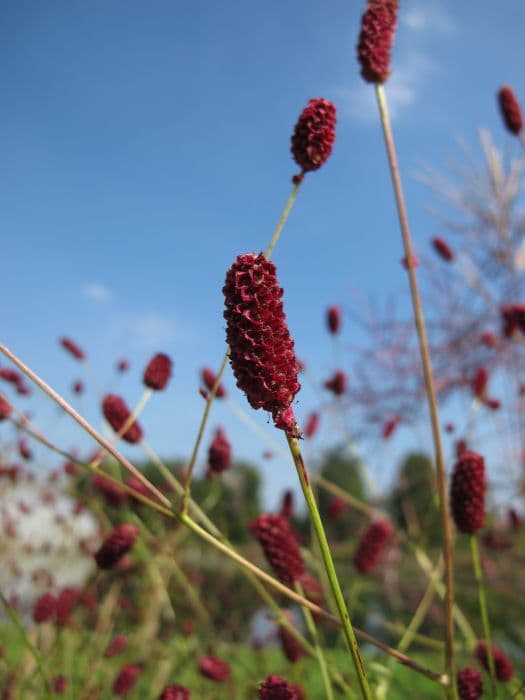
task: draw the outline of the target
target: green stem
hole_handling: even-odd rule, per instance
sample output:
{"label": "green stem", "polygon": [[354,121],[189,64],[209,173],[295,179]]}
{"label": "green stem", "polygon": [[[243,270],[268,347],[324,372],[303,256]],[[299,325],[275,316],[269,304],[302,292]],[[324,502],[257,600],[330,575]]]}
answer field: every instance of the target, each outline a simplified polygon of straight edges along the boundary
{"label": "green stem", "polygon": [[290,195],[289,196],[270,242],[264,254],[265,257],[269,260],[272,254],[274,248],[279,238],[290,213],[295,202],[302,180],[294,186]]}
{"label": "green stem", "polygon": [[446,664],[450,682],[450,695],[454,700],[458,700],[455,678],[454,641],[454,623],[453,618],[454,592],[452,534],[447,495],[446,476],[436,395],[432,368],[421,301],[415,272],[411,238],[398,164],[385,93],[382,84],[376,84],[376,95],[388,158],[407,264],[415,325],[417,330],[433,438],[438,487],[443,538],[443,556],[445,568],[445,597],[444,601],[446,632]]}
{"label": "green stem", "polygon": [[358,678],[362,696],[366,700],[371,700],[372,697],[360,651],[336,572],[320,515],[314,498],[307,471],[300,450],[298,440],[293,437],[287,436],[287,440],[296,469],[314,528],[329,581],[337,606],[345,637],[354,665]]}
{"label": "green stem", "polygon": [[491,695],[493,699],[498,697],[496,681],[495,667],[492,648],[491,630],[489,621],[487,604],[478,544],[476,536],[474,534],[470,536],[470,542],[473,567],[478,590],[478,596],[484,635],[487,646],[487,653],[490,677],[491,685]]}

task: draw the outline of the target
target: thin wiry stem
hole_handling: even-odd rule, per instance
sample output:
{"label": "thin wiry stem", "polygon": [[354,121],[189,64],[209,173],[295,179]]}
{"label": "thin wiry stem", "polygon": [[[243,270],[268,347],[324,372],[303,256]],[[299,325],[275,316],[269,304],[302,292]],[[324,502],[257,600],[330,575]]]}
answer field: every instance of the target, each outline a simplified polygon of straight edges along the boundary
{"label": "thin wiry stem", "polygon": [[448,504],[445,466],[442,445],[437,401],[430,355],[422,306],[415,272],[411,238],[392,131],[389,116],[385,92],[381,84],[376,84],[376,94],[395,196],[407,265],[415,324],[417,331],[429,410],[434,445],[443,538],[443,554],[445,570],[445,599],[446,647],[446,665],[450,681],[450,696],[457,700],[457,691],[455,681],[454,637],[453,607],[454,603],[454,589],[452,535]]}

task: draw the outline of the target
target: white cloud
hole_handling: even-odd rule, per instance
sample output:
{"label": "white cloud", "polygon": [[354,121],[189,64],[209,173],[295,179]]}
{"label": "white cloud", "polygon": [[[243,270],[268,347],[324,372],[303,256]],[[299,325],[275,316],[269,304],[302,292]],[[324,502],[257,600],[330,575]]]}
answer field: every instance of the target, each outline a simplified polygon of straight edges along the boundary
{"label": "white cloud", "polygon": [[[428,77],[436,68],[435,64],[424,54],[419,52],[412,52],[394,63],[391,77],[387,81],[385,87],[390,115],[393,120],[397,119],[405,110],[416,102],[418,94]],[[378,116],[375,94],[373,87],[359,79],[359,84],[353,87],[340,90],[340,102],[342,111],[355,121],[367,122],[377,120]]]}
{"label": "white cloud", "polygon": [[175,341],[187,336],[187,332],[178,318],[162,314],[156,311],[147,311],[143,312],[132,313],[121,316],[119,320],[113,324],[113,329],[120,337],[124,337],[140,348],[151,350],[157,350],[167,346]]}
{"label": "white cloud", "polygon": [[424,6],[414,6],[410,7],[404,12],[401,11],[400,18],[401,23],[413,31],[421,31],[430,30],[435,33],[450,35],[457,33],[458,29],[457,25],[453,18],[440,5],[433,3],[425,3]]}
{"label": "white cloud", "polygon": [[100,283],[93,282],[86,284],[83,288],[83,292],[85,297],[91,300],[100,301],[106,301],[110,299],[112,295],[108,288],[104,285]]}

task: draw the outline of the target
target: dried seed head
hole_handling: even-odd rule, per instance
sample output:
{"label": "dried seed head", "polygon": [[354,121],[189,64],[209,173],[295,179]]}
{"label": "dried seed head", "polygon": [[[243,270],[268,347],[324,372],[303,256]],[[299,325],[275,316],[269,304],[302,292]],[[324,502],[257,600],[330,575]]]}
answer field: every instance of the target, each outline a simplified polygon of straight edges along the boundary
{"label": "dried seed head", "polygon": [[[209,368],[204,368],[201,372],[202,381],[206,388],[211,392],[215,384],[217,378],[215,373]],[[215,394],[216,398],[224,398],[226,395],[226,391],[222,383],[220,383],[217,389]]]}
{"label": "dried seed head", "polygon": [[367,527],[362,536],[357,549],[354,555],[354,564],[357,570],[363,574],[368,574],[376,567],[385,551],[388,544],[394,533],[394,526],[387,520],[383,518],[373,522]]}
{"label": "dried seed head", "polygon": [[[121,397],[109,393],[104,399],[102,405],[103,414],[114,431],[118,433],[125,425],[132,414]],[[139,442],[143,436],[142,428],[138,422],[135,420],[122,436],[122,439],[132,444]]]}
{"label": "dried seed head", "polygon": [[105,570],[113,568],[118,562],[132,547],[138,535],[139,531],[138,527],[133,524],[122,524],[117,526],[102,544],[94,556],[96,562],[99,568]]}
{"label": "dried seed head", "polygon": [[298,700],[297,690],[279,675],[271,675],[258,687],[259,700]]}
{"label": "dried seed head", "polygon": [[166,687],[161,694],[157,700],[190,700],[190,690],[180,685],[176,684],[173,684]]}
{"label": "dried seed head", "polygon": [[232,450],[231,445],[222,429],[218,428],[209,449],[208,456],[208,466],[210,471],[216,473],[221,473],[226,470],[231,466],[232,458]]}
{"label": "dried seed head", "polygon": [[[513,677],[513,665],[503,650],[493,644],[491,648],[493,657],[496,677],[500,682],[507,682]],[[488,651],[487,642],[484,640],[480,640],[477,645],[474,653],[477,659],[487,671],[489,670]]]}
{"label": "dried seed head", "polygon": [[141,672],[140,667],[132,664],[123,666],[113,684],[113,693],[116,695],[123,696],[130,692],[135,686],[137,679]]}
{"label": "dried seed head", "polygon": [[44,593],[36,601],[33,611],[33,619],[35,623],[40,624],[50,620],[55,616],[57,601],[55,596],[50,593]]}
{"label": "dried seed head", "polygon": [[291,138],[291,151],[295,161],[304,173],[319,169],[327,160],[330,156],[335,139],[336,109],[333,103],[323,98],[315,98],[310,100],[300,115]]}
{"label": "dried seed head", "polygon": [[340,370],[337,370],[332,377],[324,382],[324,386],[327,390],[331,391],[334,395],[339,396],[343,395],[347,389],[347,378],[346,373]]}
{"label": "dried seed head", "polygon": [[391,52],[397,21],[398,0],[368,0],[367,7],[362,17],[361,28],[357,49],[358,58],[361,68],[361,75],[365,81],[372,83],[384,83],[390,75]]}
{"label": "dried seed head", "polygon": [[440,237],[436,237],[432,239],[432,244],[436,252],[444,261],[448,262],[452,262],[454,259],[454,254],[448,243],[444,239]]}
{"label": "dried seed head", "polygon": [[296,535],[289,521],[281,515],[262,514],[250,525],[250,530],[262,546],[266,559],[280,580],[287,584],[291,584],[301,576],[305,569],[303,560],[300,551]]}
{"label": "dried seed head", "polygon": [[335,335],[339,332],[341,324],[341,315],[340,310],[338,306],[332,306],[327,309],[326,318],[327,326],[330,333]]}
{"label": "dried seed head", "polygon": [[297,377],[298,365],[294,349],[294,344],[288,329],[281,299],[283,292],[277,281],[275,265],[269,261],[261,254],[246,254],[238,257],[227,273],[223,290],[226,308],[224,314],[227,324],[227,341],[230,347],[230,363],[239,388],[244,391],[251,406],[255,409],[262,408],[272,414],[275,425],[293,436],[297,436],[298,430],[291,404],[300,387]]}
{"label": "dried seed head", "polygon": [[166,354],[160,353],[154,356],[149,362],[144,372],[143,379],[145,386],[153,390],[158,391],[163,390],[166,386],[172,374],[172,360]]}
{"label": "dried seed head", "polygon": [[231,671],[229,664],[225,661],[215,656],[209,655],[211,656],[200,657],[198,661],[199,672],[205,677],[218,682],[225,682],[230,676]]}
{"label": "dried seed head", "polygon": [[86,355],[79,345],[69,338],[65,337],[61,337],[59,341],[61,346],[71,354],[76,360],[82,361],[86,359]]}
{"label": "dried seed head", "polygon": [[477,700],[483,695],[483,689],[482,678],[479,672],[473,669],[467,667],[459,670],[457,674],[457,687],[460,700]]}
{"label": "dried seed head", "polygon": [[523,127],[523,119],[520,105],[511,86],[503,85],[498,92],[498,100],[501,113],[505,126],[512,135],[519,135]]}
{"label": "dried seed head", "polygon": [[451,513],[457,528],[461,533],[474,534],[482,527],[484,520],[484,505],[486,485],[484,460],[482,456],[472,451],[466,451],[461,454],[454,467],[451,479],[450,490],[450,497]]}

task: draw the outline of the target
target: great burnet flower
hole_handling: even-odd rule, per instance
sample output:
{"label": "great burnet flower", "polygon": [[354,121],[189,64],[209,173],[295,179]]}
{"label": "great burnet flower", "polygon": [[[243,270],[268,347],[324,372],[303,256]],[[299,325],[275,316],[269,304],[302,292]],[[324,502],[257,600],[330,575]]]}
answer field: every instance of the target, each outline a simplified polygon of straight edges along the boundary
{"label": "great burnet flower", "polygon": [[[513,677],[513,664],[502,649],[493,644],[491,647],[492,651],[492,656],[494,661],[495,673],[497,679],[502,682],[507,682]],[[488,649],[486,640],[480,640],[475,649],[475,655],[478,660],[486,670],[489,670]]]}
{"label": "great burnet flower", "polygon": [[502,332],[505,338],[511,338],[517,330],[518,331],[525,335],[525,303],[503,304],[500,309],[502,321]]}
{"label": "great burnet flower", "polygon": [[296,535],[289,521],[281,515],[273,514],[262,514],[250,525],[250,530],[262,546],[266,559],[280,580],[287,584],[291,584],[301,576],[305,569],[304,562],[300,552]]}
{"label": "great burnet flower", "polygon": [[341,315],[340,310],[338,306],[332,306],[327,309],[326,316],[326,320],[328,329],[331,334],[336,334],[339,332],[341,324]]}
{"label": "great burnet flower", "polygon": [[310,100],[300,115],[291,138],[291,151],[294,159],[304,173],[319,169],[327,160],[330,156],[335,139],[336,109],[333,103],[323,98],[315,98]]}
{"label": "great burnet flower", "polygon": [[211,680],[218,682],[225,682],[230,676],[231,671],[229,664],[225,661],[213,655],[201,657],[198,660],[198,667],[201,675]]}
{"label": "great burnet flower", "polygon": [[133,524],[119,524],[104,541],[94,556],[97,564],[100,569],[112,569],[118,562],[132,547],[138,535],[139,531],[138,527]]}
{"label": "great burnet flower", "polygon": [[387,520],[382,518],[374,521],[368,526],[362,535],[356,551],[354,555],[354,564],[357,570],[364,574],[368,574],[376,567],[385,551],[388,544],[394,533],[394,526]]}
{"label": "great burnet flower", "polygon": [[390,74],[391,52],[397,20],[398,0],[368,0],[367,6],[362,18],[360,34],[357,47],[358,60],[361,67],[361,75],[365,81],[372,83],[384,83]]}
{"label": "great burnet flower", "polygon": [[[204,368],[201,372],[202,381],[205,387],[211,392],[215,384],[217,378],[215,373],[209,368]],[[215,395],[216,398],[224,398],[226,395],[226,391],[222,383],[220,383],[217,388]]]}
{"label": "great burnet flower", "polygon": [[467,668],[460,669],[457,674],[457,687],[460,700],[477,700],[483,695],[483,689],[482,678],[479,672],[473,669],[466,667]]}
{"label": "great burnet flower", "polygon": [[346,391],[347,387],[347,377],[346,373],[341,370],[334,371],[334,373],[331,378],[330,378],[324,382],[324,387],[333,393],[334,395],[339,396],[343,395]]}
{"label": "great burnet flower", "polygon": [[[287,627],[281,624],[278,629],[278,637],[284,654],[291,663],[295,663],[302,657],[306,655],[306,652],[301,644]],[[293,624],[293,619],[291,615],[288,611],[285,611],[285,615],[289,621],[289,622]]]}
{"label": "great burnet flower", "polygon": [[55,616],[57,601],[54,595],[48,592],[41,595],[36,602],[33,611],[33,619],[35,623],[40,624],[49,621]]}
{"label": "great burnet flower", "polygon": [[173,684],[166,687],[160,695],[158,700],[190,700],[191,695],[189,689],[185,687],[178,684]]}
{"label": "great burnet flower", "polygon": [[276,427],[283,429],[290,435],[297,436],[298,430],[291,404],[300,387],[298,380],[298,364],[294,349],[294,343],[289,332],[281,298],[284,290],[278,284],[275,265],[260,254],[247,253],[238,257],[227,273],[224,288],[225,306],[224,317],[227,323],[226,338],[230,348],[230,363],[239,388],[244,391],[251,406],[256,409],[261,408],[271,413]]}
{"label": "great burnet flower", "polygon": [[125,651],[128,645],[128,637],[124,634],[117,634],[110,642],[107,646],[104,653],[104,657],[108,658],[112,658],[120,654]]}
{"label": "great burnet flower", "polygon": [[61,346],[73,356],[77,360],[81,361],[85,360],[86,356],[84,351],[82,349],[76,342],[71,339],[66,337],[62,337],[59,341]]}
{"label": "great burnet flower", "polygon": [[11,407],[10,403],[1,396],[0,397],[0,421],[7,419],[10,415],[12,411],[12,407]]}
{"label": "great burnet flower", "polygon": [[468,534],[474,534],[483,526],[485,511],[484,504],[486,487],[484,457],[473,451],[466,451],[461,454],[454,467],[450,485],[450,503],[452,516],[459,531]]}
{"label": "great burnet flower", "polygon": [[436,252],[444,261],[448,262],[452,262],[454,259],[454,254],[451,248],[447,242],[443,238],[439,237],[434,237],[432,240],[432,244]]}
{"label": "great burnet flower", "polygon": [[497,96],[502,117],[506,128],[514,135],[519,135],[523,127],[523,119],[520,105],[512,88],[508,85],[504,85],[499,90]]}
{"label": "great burnet flower", "polygon": [[277,675],[269,675],[266,679],[258,688],[259,700],[298,700],[298,695],[296,689],[283,678]]}
{"label": "great burnet flower", "polygon": [[471,383],[472,390],[475,397],[479,399],[483,398],[485,395],[489,377],[488,370],[487,372],[486,368],[481,366],[481,367],[476,368]]}
{"label": "great burnet flower", "polygon": [[232,450],[231,445],[226,436],[225,432],[220,428],[218,428],[211,443],[208,454],[208,467],[211,472],[220,473],[226,470],[230,467],[232,459]]}
{"label": "great burnet flower", "polygon": [[[125,425],[132,414],[121,397],[113,394],[107,394],[103,400],[102,405],[103,414],[114,431],[118,433]],[[143,436],[142,428],[139,423],[135,420],[123,434],[122,439],[132,444],[139,442]]]}
{"label": "great burnet flower", "polygon": [[138,677],[140,675],[141,671],[140,667],[132,664],[129,664],[122,667],[113,684],[113,694],[122,696],[125,695],[131,691],[135,685]]}
{"label": "great burnet flower", "polygon": [[318,430],[320,419],[319,413],[313,411],[308,417],[305,425],[304,434],[306,438],[312,438]]}
{"label": "great burnet flower", "polygon": [[145,369],[143,376],[143,381],[146,387],[156,391],[164,390],[170,378],[172,371],[172,361],[168,355],[161,353],[154,356],[149,362]]}

